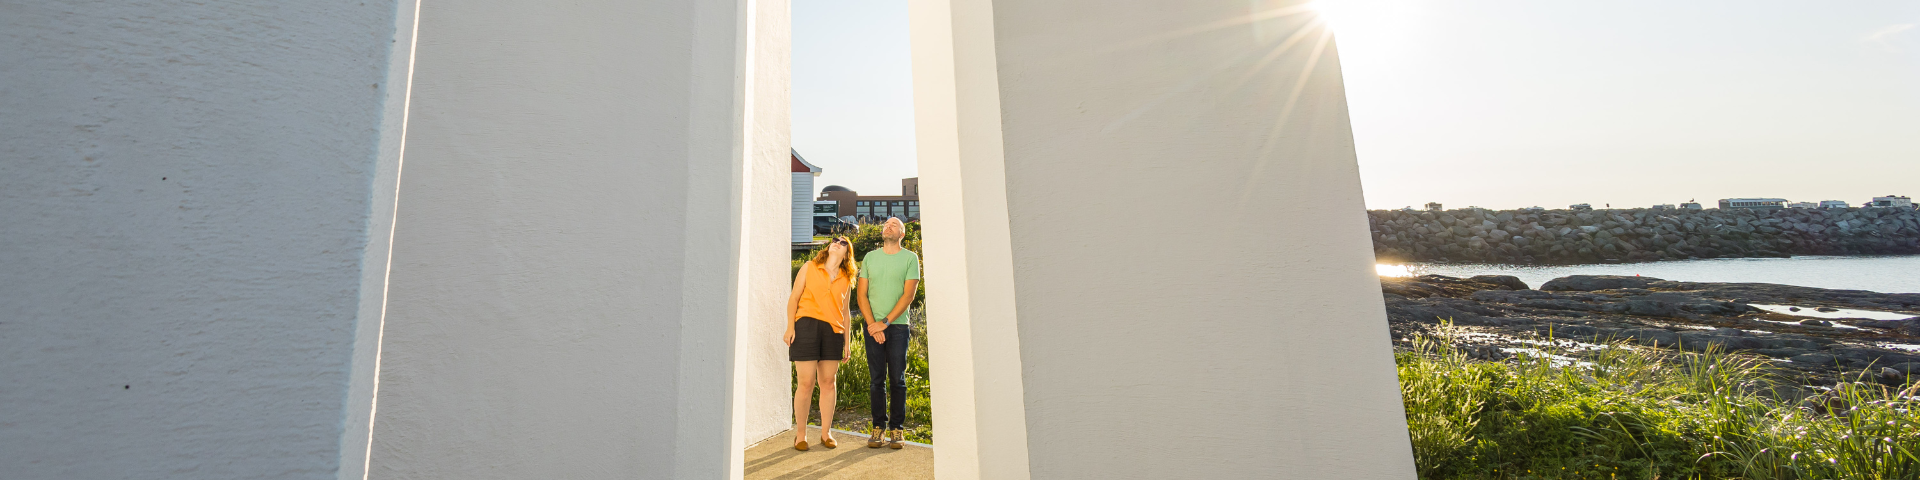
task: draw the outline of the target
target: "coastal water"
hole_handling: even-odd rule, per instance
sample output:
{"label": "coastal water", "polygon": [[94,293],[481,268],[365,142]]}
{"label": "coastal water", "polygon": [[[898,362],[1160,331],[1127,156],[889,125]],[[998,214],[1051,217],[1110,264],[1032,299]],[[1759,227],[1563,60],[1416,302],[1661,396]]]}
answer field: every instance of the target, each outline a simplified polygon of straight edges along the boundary
{"label": "coastal water", "polygon": [[1638,275],[1678,281],[1768,283],[1822,288],[1865,290],[1886,293],[1920,293],[1920,256],[1798,256],[1790,258],[1748,258],[1669,261],[1625,264],[1555,265],[1547,266],[1487,264],[1444,264],[1436,263],[1382,264],[1377,267],[1383,276],[1396,276],[1434,274],[1458,277],[1478,275],[1514,275],[1536,289],[1547,280],[1572,275]]}

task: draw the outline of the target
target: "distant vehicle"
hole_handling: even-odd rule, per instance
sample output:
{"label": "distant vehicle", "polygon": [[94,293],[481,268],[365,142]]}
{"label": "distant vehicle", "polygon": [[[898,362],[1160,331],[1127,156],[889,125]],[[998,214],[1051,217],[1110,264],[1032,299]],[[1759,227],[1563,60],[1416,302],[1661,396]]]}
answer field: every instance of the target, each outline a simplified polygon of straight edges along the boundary
{"label": "distant vehicle", "polygon": [[1569,210],[1576,211],[1591,211],[1593,210],[1590,204],[1584,203],[1579,204],[1574,204],[1569,206]]}
{"label": "distant vehicle", "polygon": [[1672,204],[1657,204],[1650,207],[1651,210],[1658,211],[1677,210],[1676,206]]}
{"label": "distant vehicle", "polygon": [[1703,206],[1699,203],[1691,201],[1680,204],[1680,208],[1684,210],[1703,210]]}
{"label": "distant vehicle", "polygon": [[1846,201],[1836,200],[1823,200],[1818,203],[1818,208],[1823,209],[1832,209],[1836,208],[1843,209],[1852,207]]}
{"label": "distant vehicle", "polygon": [[1794,202],[1787,204],[1786,208],[1797,209],[1812,209],[1817,208],[1818,204],[1811,202]]}
{"label": "distant vehicle", "polygon": [[1731,199],[1722,199],[1718,201],[1720,209],[1741,209],[1774,210],[1785,208],[1786,200],[1779,198],[1733,198]]}
{"label": "distant vehicle", "polygon": [[1429,211],[1443,211],[1442,204],[1438,202],[1430,202],[1425,205],[1425,208]]}
{"label": "distant vehicle", "polygon": [[823,216],[821,217],[815,217],[813,227],[815,235],[831,235],[854,232],[858,230],[857,225],[846,222],[839,218]]}
{"label": "distant vehicle", "polygon": [[1890,195],[1882,197],[1874,197],[1868,206],[1876,208],[1895,208],[1914,209],[1914,205],[1909,197]]}
{"label": "distant vehicle", "polygon": [[1541,212],[1545,210],[1543,207],[1537,206],[1533,206],[1531,207],[1523,208],[1522,211],[1535,212]]}

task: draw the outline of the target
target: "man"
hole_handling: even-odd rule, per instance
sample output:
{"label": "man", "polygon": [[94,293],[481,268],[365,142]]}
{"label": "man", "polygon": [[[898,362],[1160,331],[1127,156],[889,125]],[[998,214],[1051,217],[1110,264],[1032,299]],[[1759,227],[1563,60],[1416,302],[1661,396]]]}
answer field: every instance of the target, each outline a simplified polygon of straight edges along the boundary
{"label": "man", "polygon": [[[904,379],[907,350],[912,334],[908,315],[920,278],[920,263],[916,253],[901,248],[906,229],[899,218],[888,218],[881,228],[883,247],[867,253],[862,260],[858,275],[857,301],[865,319],[867,335],[865,346],[871,381],[869,392],[872,427],[868,448],[877,448],[883,444],[893,449],[902,449],[907,390]],[[875,310],[876,304],[885,310]]]}

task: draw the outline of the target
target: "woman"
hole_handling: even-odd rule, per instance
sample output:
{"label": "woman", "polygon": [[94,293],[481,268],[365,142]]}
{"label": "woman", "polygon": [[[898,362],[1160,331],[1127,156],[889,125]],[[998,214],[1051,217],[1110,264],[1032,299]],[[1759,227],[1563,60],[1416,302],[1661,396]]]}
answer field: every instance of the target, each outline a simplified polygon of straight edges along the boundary
{"label": "woman", "polygon": [[851,342],[849,299],[852,278],[857,272],[850,242],[845,236],[833,239],[824,251],[802,265],[795,279],[787,308],[790,320],[783,339],[789,346],[789,356],[795,367],[798,384],[793,398],[796,439],[794,449],[807,451],[806,424],[811,412],[809,403],[816,383],[820,386],[821,433],[820,444],[829,448],[838,447],[831,435],[836,391],[836,375],[839,364],[850,354]]}

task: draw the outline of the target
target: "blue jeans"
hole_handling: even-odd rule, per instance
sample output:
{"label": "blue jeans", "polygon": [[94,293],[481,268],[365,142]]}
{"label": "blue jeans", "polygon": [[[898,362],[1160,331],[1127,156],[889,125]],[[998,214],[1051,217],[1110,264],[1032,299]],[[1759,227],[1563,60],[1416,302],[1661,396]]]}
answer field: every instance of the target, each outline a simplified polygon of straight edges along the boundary
{"label": "blue jeans", "polygon": [[871,336],[866,336],[865,347],[870,379],[869,400],[873,427],[889,429],[901,429],[905,418],[907,388],[905,382],[906,357],[912,334],[910,325],[900,324],[890,324],[884,329],[885,344],[876,343]]}

